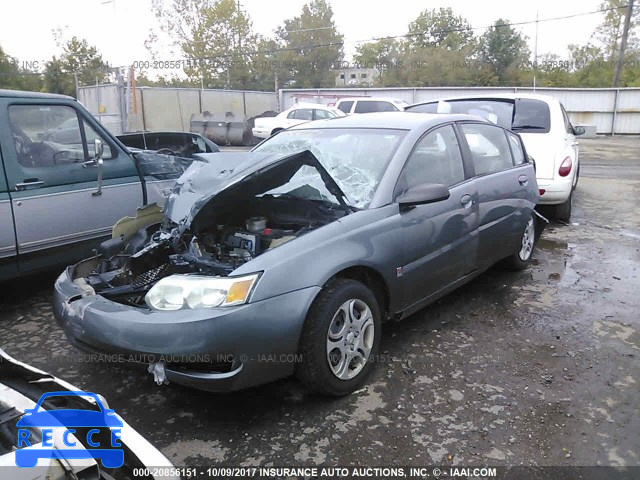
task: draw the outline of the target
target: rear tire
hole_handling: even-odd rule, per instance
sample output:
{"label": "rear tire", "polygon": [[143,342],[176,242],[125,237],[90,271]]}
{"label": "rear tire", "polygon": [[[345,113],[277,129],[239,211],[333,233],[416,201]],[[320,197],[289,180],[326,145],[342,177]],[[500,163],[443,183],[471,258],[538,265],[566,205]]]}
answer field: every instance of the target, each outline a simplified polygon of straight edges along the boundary
{"label": "rear tire", "polygon": [[361,283],[353,280],[339,278],[328,283],[323,289],[313,303],[306,318],[299,347],[302,359],[298,366],[296,374],[300,381],[311,391],[330,396],[343,396],[357,390],[365,381],[375,366],[373,361],[379,349],[381,333],[381,316],[379,306],[372,291]]}
{"label": "rear tire", "polygon": [[554,217],[558,220],[567,222],[570,220],[572,212],[573,194],[573,189],[566,201],[561,204],[555,206]]}
{"label": "rear tire", "polygon": [[521,241],[520,249],[509,257],[506,258],[503,263],[507,269],[516,271],[526,269],[530,263],[533,256],[533,252],[537,238],[536,231],[536,222],[535,213],[532,212],[531,216],[526,224]]}
{"label": "rear tire", "polygon": [[282,128],[277,128],[273,130],[272,129],[271,136],[272,136],[279,132],[283,130]]}

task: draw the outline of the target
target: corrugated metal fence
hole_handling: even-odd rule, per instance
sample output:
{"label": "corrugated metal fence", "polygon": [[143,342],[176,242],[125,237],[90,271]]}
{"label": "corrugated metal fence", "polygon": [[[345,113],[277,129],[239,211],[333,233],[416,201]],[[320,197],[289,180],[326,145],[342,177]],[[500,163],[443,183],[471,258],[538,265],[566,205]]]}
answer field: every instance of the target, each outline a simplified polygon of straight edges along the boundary
{"label": "corrugated metal fence", "polygon": [[277,96],[271,92],[199,89],[181,88],[146,87],[130,88],[123,85],[105,84],[105,85],[85,86],[78,88],[78,99],[114,134],[125,132],[146,130],[151,131],[189,131],[192,115],[208,112],[213,115],[221,115],[242,121],[268,111],[277,111]]}
{"label": "corrugated metal fence", "polygon": [[[640,88],[536,88],[535,93],[550,95],[561,101],[567,110],[573,123],[580,125],[595,125],[598,134],[640,134]],[[322,89],[280,89],[279,100],[282,109],[290,108],[296,101],[329,104],[340,98],[355,96],[374,96],[392,98],[405,101],[411,104],[444,98],[476,94],[490,94],[516,92],[534,92],[533,88],[511,87],[426,87],[422,88],[356,88],[336,89],[332,88]]]}
{"label": "corrugated metal fence", "polygon": [[[140,87],[135,90],[114,84],[79,87],[78,99],[106,126],[116,135],[124,131],[155,130],[167,130],[188,131],[192,115],[208,112],[214,115],[232,116],[241,121],[268,111],[284,110],[299,101],[329,104],[340,98],[354,96],[376,96],[392,98],[414,103],[443,98],[475,94],[487,94],[511,92],[533,92],[533,88],[491,87],[439,87],[407,88],[281,89],[278,94],[267,92],[155,87]],[[580,125],[594,125],[598,134],[640,134],[640,88],[537,88],[535,92],[556,97],[563,103],[574,123]]]}

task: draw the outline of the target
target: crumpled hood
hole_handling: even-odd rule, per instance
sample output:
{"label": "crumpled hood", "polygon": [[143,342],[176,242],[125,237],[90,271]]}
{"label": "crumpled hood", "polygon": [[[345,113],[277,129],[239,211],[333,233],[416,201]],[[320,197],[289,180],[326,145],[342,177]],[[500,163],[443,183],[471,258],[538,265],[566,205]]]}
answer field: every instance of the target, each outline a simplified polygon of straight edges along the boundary
{"label": "crumpled hood", "polygon": [[267,192],[291,179],[302,166],[306,165],[315,168],[329,192],[335,196],[343,207],[348,208],[345,202],[345,195],[335,181],[310,151],[307,150],[284,157],[278,154],[254,152],[225,152],[195,155],[196,160],[177,181],[165,204],[165,214],[171,221],[186,227],[191,227],[196,233],[203,219],[215,213],[216,209],[223,207],[231,207],[239,202],[248,201],[256,195]]}

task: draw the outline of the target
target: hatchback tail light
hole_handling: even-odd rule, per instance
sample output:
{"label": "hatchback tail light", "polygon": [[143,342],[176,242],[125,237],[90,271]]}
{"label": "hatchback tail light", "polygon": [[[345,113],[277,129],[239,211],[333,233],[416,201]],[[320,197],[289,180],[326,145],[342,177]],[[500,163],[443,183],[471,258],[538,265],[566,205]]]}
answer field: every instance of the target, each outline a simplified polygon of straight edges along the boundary
{"label": "hatchback tail light", "polygon": [[539,189],[539,193],[541,196],[545,194],[546,190],[544,189]]}
{"label": "hatchback tail light", "polygon": [[562,163],[558,171],[558,172],[561,177],[565,177],[568,176],[571,171],[572,166],[572,162],[570,157],[566,157]]}

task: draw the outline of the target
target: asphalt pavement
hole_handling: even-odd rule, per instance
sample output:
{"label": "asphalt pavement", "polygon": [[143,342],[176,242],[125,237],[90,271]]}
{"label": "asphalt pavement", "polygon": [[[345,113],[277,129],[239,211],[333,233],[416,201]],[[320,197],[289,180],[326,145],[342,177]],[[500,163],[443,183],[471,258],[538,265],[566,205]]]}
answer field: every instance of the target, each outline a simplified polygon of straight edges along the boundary
{"label": "asphalt pavement", "polygon": [[121,365],[87,362],[69,343],[52,316],[51,291],[55,273],[0,284],[0,346],[13,356],[49,372],[81,388],[103,394],[115,410],[177,465],[410,465],[441,464],[464,465],[640,465],[640,207],[640,139],[628,137],[581,140],[582,162],[572,221],[568,225],[553,223],[543,234],[530,269],[515,274],[494,269],[403,322],[384,324],[381,359],[366,388],[338,400],[310,395],[292,378],[242,392],[224,395],[196,391],[173,384],[157,386],[148,373]]}

